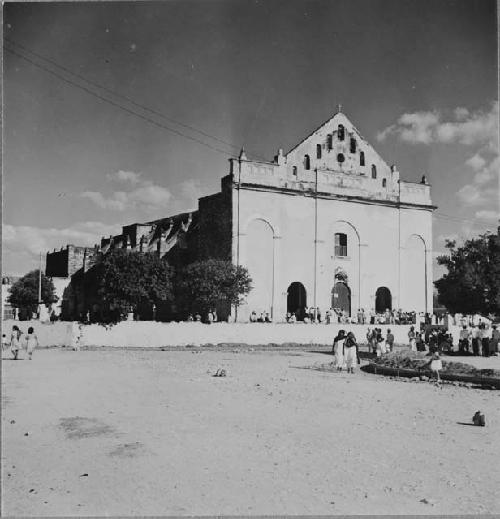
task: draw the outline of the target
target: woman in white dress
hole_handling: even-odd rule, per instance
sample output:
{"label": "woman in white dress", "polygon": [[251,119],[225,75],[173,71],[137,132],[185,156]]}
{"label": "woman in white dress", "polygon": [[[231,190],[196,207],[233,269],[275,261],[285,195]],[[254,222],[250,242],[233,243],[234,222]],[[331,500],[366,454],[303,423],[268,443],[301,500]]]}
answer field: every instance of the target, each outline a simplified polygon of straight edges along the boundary
{"label": "woman in white dress", "polygon": [[333,352],[335,356],[334,363],[337,369],[337,371],[341,372],[344,366],[344,352],[345,332],[344,330],[340,330],[334,340],[333,347]]}
{"label": "woman in white dress", "polygon": [[357,361],[357,345],[355,337],[353,332],[349,332],[345,340],[344,345],[344,355],[348,373],[354,373],[354,367]]}
{"label": "woman in white dress", "polygon": [[21,348],[21,339],[22,333],[18,327],[17,325],[13,325],[12,332],[10,342],[11,351],[13,355],[14,360],[18,360],[18,355]]}

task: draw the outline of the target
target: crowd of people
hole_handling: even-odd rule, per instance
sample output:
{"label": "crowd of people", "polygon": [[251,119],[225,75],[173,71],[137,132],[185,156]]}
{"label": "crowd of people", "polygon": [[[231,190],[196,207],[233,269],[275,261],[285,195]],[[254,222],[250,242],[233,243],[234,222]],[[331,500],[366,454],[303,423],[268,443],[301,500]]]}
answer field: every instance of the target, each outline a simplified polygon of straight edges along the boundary
{"label": "crowd of people", "polygon": [[497,325],[488,326],[486,323],[482,322],[481,323],[471,326],[464,324],[460,331],[459,342],[458,346],[461,353],[471,353],[476,356],[483,355],[481,356],[488,357],[500,353],[499,347],[500,343],[500,330],[497,329]]}
{"label": "crowd of people", "polygon": [[26,335],[23,337],[23,333],[16,324],[14,325],[11,332],[10,341],[4,333],[2,336],[2,351],[10,347],[11,352],[13,356],[13,360],[20,360],[20,356],[23,349],[26,350],[29,360],[32,360],[34,349],[39,346],[38,338],[34,331],[34,327],[29,327]]}

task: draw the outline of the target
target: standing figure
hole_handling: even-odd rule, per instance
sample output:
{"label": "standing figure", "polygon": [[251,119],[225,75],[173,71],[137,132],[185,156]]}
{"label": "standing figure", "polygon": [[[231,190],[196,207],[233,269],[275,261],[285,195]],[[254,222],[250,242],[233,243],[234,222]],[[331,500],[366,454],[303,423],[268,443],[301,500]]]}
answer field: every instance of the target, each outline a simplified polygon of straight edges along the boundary
{"label": "standing figure", "polygon": [[436,378],[436,383],[439,385],[441,381],[439,372],[442,368],[442,362],[439,354],[436,350],[436,352],[434,352],[431,358],[430,365],[431,370],[433,374],[433,377],[435,374]]}
{"label": "standing figure", "polygon": [[478,325],[475,325],[471,332],[472,342],[472,347],[474,357],[479,355],[479,345],[481,341],[481,331]]}
{"label": "standing figure", "polygon": [[409,343],[409,347],[411,351],[416,351],[416,342],[415,340],[416,336],[414,328],[414,326],[411,326],[409,331],[408,333]]}
{"label": "standing figure", "polygon": [[497,329],[497,325],[493,325],[492,328],[492,348],[493,354],[499,353],[500,351],[499,346],[500,348],[500,330]]}
{"label": "standing figure", "polygon": [[344,345],[344,350],[345,360],[347,368],[347,373],[354,373],[354,366],[356,363],[358,358],[357,351],[357,343],[353,332],[349,332],[345,340]]}
{"label": "standing figure", "polygon": [[30,360],[32,360],[32,355],[35,348],[39,346],[38,336],[34,333],[34,328],[29,326],[28,331],[26,338],[26,347],[29,359]]}
{"label": "standing figure", "polygon": [[469,348],[469,337],[470,333],[466,325],[463,325],[462,329],[460,330],[459,343],[459,352],[461,353],[468,352]]}
{"label": "standing figure", "polygon": [[18,360],[18,357],[19,351],[21,347],[21,337],[22,333],[17,325],[14,325],[12,329],[11,337],[10,342],[11,351],[13,355],[14,360]]}
{"label": "standing figure", "polygon": [[343,330],[339,330],[338,334],[335,338],[333,344],[333,352],[335,356],[334,363],[337,369],[337,371],[341,372],[343,368],[344,364],[344,353],[345,331]]}
{"label": "standing figure", "polygon": [[387,331],[386,344],[390,352],[392,352],[394,347],[394,340],[395,340],[394,336],[391,332],[391,329],[387,329]]}

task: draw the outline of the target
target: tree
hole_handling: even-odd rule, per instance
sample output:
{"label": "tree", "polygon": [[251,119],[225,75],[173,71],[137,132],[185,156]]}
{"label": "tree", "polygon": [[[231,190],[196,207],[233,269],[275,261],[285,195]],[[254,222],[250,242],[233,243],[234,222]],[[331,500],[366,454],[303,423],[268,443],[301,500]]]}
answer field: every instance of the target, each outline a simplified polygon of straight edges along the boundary
{"label": "tree", "polygon": [[176,280],[176,301],[180,309],[185,312],[199,312],[203,315],[222,304],[228,306],[240,304],[244,301],[245,296],[250,292],[252,281],[246,268],[241,266],[235,266],[229,261],[211,259],[207,260],[194,262],[178,272]]}
{"label": "tree", "polygon": [[83,283],[85,302],[85,307],[89,310],[93,305],[99,307],[103,320],[118,320],[130,311],[136,312],[142,308],[150,308],[170,302],[172,298],[172,272],[168,264],[153,253],[145,253],[115,249],[102,256],[98,262],[83,275]]}
{"label": "tree", "polygon": [[437,257],[438,264],[444,266],[448,269],[448,273],[434,283],[438,291],[438,301],[446,307],[450,312],[468,314],[479,313],[483,315],[500,315],[500,236],[487,233],[466,241],[463,246],[457,247],[456,242],[448,239],[445,246],[450,254]]}
{"label": "tree", "polygon": [[[39,280],[39,269],[29,272],[12,285],[10,290],[10,294],[7,301],[14,307],[25,311],[31,317],[32,313],[37,311],[38,306]],[[51,279],[42,273],[41,280],[41,302],[47,306],[53,303],[57,302],[58,298],[55,294],[55,288]]]}

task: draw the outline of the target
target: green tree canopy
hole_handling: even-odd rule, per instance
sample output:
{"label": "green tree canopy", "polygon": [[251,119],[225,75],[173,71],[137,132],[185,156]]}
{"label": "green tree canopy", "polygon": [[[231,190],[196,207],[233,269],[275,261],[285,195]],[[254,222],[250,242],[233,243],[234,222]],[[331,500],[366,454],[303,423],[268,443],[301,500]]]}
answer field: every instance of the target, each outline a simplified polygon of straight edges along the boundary
{"label": "green tree canopy", "polygon": [[[26,309],[33,313],[38,308],[39,274],[39,269],[29,272],[12,285],[8,301],[13,307]],[[58,298],[55,294],[55,289],[51,278],[47,277],[42,272],[41,281],[41,297],[43,304],[48,305],[57,302]]]}
{"label": "green tree canopy", "polygon": [[115,249],[102,256],[98,262],[85,273],[83,283],[88,307],[90,302],[94,302],[107,314],[111,313],[118,317],[132,310],[136,311],[142,305],[157,305],[172,301],[172,275],[171,268],[154,253],[145,253]]}
{"label": "green tree canopy", "polygon": [[450,312],[468,314],[479,313],[483,315],[493,314],[498,316],[500,312],[500,240],[498,235],[487,233],[466,241],[463,246],[457,247],[456,242],[448,240],[445,245],[450,253],[437,257],[437,263],[447,268],[448,272],[435,282],[438,293],[438,301],[446,307]]}
{"label": "green tree canopy", "polygon": [[251,289],[251,280],[247,268],[240,266],[235,266],[229,261],[211,259],[192,263],[179,271],[176,280],[176,301],[180,309],[185,312],[198,312],[205,313],[215,308],[221,303],[232,305],[241,304]]}

